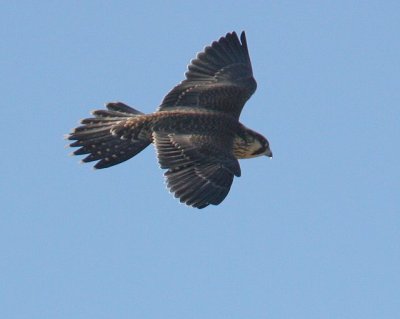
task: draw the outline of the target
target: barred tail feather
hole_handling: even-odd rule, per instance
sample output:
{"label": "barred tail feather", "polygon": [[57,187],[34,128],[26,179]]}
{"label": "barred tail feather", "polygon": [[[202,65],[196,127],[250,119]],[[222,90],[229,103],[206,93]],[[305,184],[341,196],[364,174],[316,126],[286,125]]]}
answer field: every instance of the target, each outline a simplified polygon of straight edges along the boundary
{"label": "barred tail feather", "polygon": [[[151,139],[144,138],[142,133],[138,139],[141,126],[133,126],[133,131],[126,131],[124,124],[129,120],[144,114],[120,102],[106,104],[107,110],[97,110],[92,113],[95,117],[83,119],[80,126],[74,129],[66,138],[73,141],[70,146],[80,148],[73,152],[73,155],[80,155],[89,154],[81,161],[85,162],[99,161],[93,166],[97,169],[106,168],[118,164],[131,158],[139,153],[151,143]],[[120,130],[121,126],[124,130]]]}

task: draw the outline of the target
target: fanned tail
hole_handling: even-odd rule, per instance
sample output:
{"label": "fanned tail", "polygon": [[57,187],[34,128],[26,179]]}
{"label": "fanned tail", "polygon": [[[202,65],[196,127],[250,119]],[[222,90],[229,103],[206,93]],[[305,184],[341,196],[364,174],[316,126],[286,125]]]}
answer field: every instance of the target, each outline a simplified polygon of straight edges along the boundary
{"label": "fanned tail", "polygon": [[76,141],[69,145],[80,148],[73,152],[73,155],[79,155],[90,154],[81,161],[86,162],[99,161],[93,166],[98,169],[105,168],[118,164],[131,158],[139,153],[151,143],[151,138],[141,132],[144,121],[141,119],[146,116],[141,112],[132,108],[125,104],[120,102],[106,104],[106,110],[97,110],[92,112],[93,118],[87,118],[80,121],[82,125],[74,129],[67,137],[68,140]]}

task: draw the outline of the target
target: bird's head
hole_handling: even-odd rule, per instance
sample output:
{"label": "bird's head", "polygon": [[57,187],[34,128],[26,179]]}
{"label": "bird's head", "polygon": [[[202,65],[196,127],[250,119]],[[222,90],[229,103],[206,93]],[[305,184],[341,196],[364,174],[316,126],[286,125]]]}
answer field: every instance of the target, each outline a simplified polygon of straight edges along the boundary
{"label": "bird's head", "polygon": [[264,155],[272,158],[273,155],[271,149],[270,149],[268,140],[260,134],[252,130],[243,127],[243,132],[242,130],[243,135],[237,135],[235,139],[234,146],[234,151],[235,157],[239,159],[250,158],[256,157]]}

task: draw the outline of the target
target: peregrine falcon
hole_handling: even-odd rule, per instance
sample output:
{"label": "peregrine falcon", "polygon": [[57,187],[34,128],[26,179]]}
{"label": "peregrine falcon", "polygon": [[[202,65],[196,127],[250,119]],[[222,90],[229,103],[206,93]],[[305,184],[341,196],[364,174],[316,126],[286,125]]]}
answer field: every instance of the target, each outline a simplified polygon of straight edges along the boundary
{"label": "peregrine falcon", "polygon": [[185,79],[171,90],[162,101],[155,113],[145,114],[121,102],[106,103],[106,109],[92,111],[93,117],[81,120],[81,125],[72,130],[67,139],[72,140],[71,147],[79,147],[72,154],[77,155],[87,154],[83,162],[98,161],[93,167],[100,169],[115,165],[132,158],[152,143],[155,147],[159,163],[162,169],[166,169],[165,175],[167,187],[182,203],[198,208],[220,204],[227,196],[235,176],[240,177],[241,171],[238,160],[264,155],[272,158],[268,140],[260,134],[246,127],[239,122],[240,114],[245,103],[255,91],[257,85],[253,75],[245,33],[241,32],[240,39],[235,32],[231,32],[208,46],[192,60],[185,75]]}

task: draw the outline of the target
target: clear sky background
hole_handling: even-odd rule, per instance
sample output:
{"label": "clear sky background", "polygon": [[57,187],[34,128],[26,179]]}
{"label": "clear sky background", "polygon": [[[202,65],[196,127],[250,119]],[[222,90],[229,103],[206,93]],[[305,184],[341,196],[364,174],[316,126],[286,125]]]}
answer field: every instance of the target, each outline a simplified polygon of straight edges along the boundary
{"label": "clear sky background", "polygon": [[[0,176],[0,319],[86,318],[306,318],[398,318],[400,314],[400,40],[400,1],[217,1],[3,1],[0,12],[1,137]],[[187,64],[202,48],[231,30],[246,30],[258,90],[244,108],[241,121],[269,138],[275,157],[241,161],[242,177],[235,179],[231,192],[221,205],[200,210],[183,206],[167,192],[152,146],[131,160],[112,168],[95,171],[88,165],[78,165],[80,158],[69,156],[63,136],[93,109],[102,108],[105,102],[120,100],[145,112],[154,111],[167,91],[181,80]]]}

